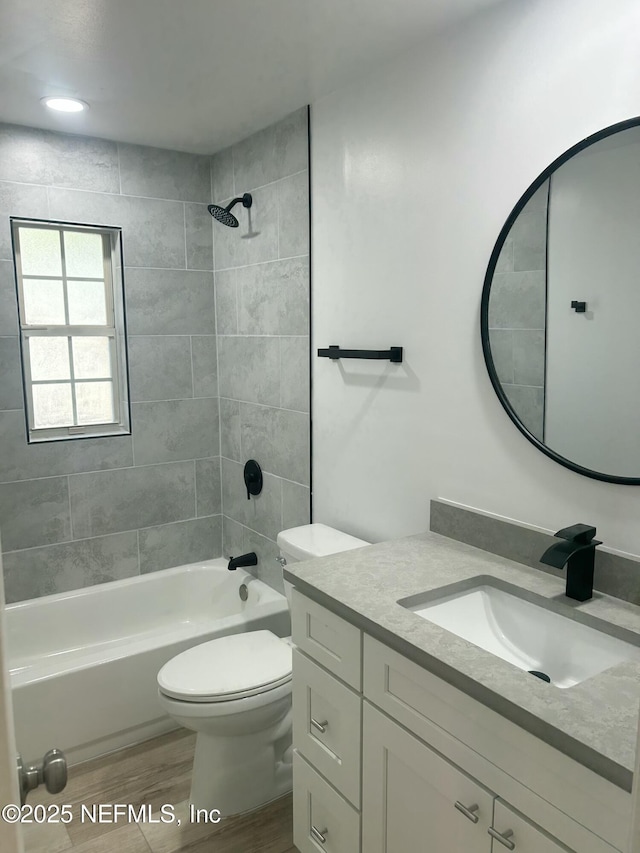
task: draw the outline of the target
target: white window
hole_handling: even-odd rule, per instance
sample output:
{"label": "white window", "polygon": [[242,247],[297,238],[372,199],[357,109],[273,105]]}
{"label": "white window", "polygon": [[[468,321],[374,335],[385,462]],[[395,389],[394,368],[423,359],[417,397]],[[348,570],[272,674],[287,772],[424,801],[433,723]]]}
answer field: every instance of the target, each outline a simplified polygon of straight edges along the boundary
{"label": "white window", "polygon": [[69,438],[130,433],[120,229],[11,218],[19,307],[23,372],[29,442]]}

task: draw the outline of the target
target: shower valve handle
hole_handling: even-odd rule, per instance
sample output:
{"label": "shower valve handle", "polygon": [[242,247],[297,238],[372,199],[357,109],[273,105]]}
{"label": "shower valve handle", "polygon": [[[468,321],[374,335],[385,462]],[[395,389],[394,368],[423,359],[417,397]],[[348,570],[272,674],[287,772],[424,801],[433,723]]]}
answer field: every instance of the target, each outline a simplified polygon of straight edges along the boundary
{"label": "shower valve handle", "polygon": [[260,466],[255,460],[251,459],[244,465],[244,480],[247,491],[247,498],[249,501],[252,495],[256,496],[261,493],[263,485],[263,478]]}

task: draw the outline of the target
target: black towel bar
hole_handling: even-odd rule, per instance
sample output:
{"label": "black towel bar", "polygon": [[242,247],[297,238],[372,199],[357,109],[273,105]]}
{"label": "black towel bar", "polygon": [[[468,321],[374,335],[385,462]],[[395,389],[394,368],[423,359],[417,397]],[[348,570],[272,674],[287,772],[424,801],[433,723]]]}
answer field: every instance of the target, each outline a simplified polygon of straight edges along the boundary
{"label": "black towel bar", "polygon": [[403,347],[392,347],[387,350],[357,350],[343,349],[336,345],[332,345],[325,349],[318,349],[318,357],[325,357],[334,360],[342,358],[388,360],[394,363],[401,363],[403,360]]}

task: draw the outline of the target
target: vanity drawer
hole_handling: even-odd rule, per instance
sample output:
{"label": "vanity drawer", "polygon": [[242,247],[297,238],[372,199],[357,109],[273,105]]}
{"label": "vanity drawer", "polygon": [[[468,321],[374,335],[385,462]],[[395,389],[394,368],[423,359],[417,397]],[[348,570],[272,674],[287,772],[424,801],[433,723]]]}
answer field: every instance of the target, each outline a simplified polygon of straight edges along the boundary
{"label": "vanity drawer", "polygon": [[585,853],[611,851],[610,845],[624,851],[631,810],[631,795],[430,672],[369,636],[364,636],[364,696],[448,759],[482,782],[570,848]]}
{"label": "vanity drawer", "polygon": [[357,690],[361,690],[361,669],[362,631],[294,589],[292,600],[292,638],[294,643],[308,655],[348,684]]}
{"label": "vanity drawer", "polygon": [[327,853],[360,853],[360,816],[305,760],[296,750],[293,759],[293,841],[300,853],[316,853],[320,851]]}
{"label": "vanity drawer", "polygon": [[329,674],[295,648],[293,654],[293,742],[295,749],[309,761],[357,808],[360,804],[361,709],[361,697]]}

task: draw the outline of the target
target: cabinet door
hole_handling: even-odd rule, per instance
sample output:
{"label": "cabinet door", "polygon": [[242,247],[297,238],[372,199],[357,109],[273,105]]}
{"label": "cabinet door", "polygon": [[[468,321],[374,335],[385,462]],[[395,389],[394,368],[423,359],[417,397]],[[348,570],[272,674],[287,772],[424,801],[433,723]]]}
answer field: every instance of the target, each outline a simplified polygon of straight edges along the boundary
{"label": "cabinet door", "polygon": [[427,746],[365,702],[363,714],[363,784],[362,807],[362,850],[368,853],[461,853],[490,853],[492,843],[487,831],[492,824],[494,795]]}
{"label": "cabinet door", "polygon": [[511,809],[508,805],[498,798],[495,803],[494,820],[492,830],[502,837],[494,837],[492,853],[504,853],[508,850],[512,850],[516,853],[569,853],[569,849],[543,832],[536,826]]}

